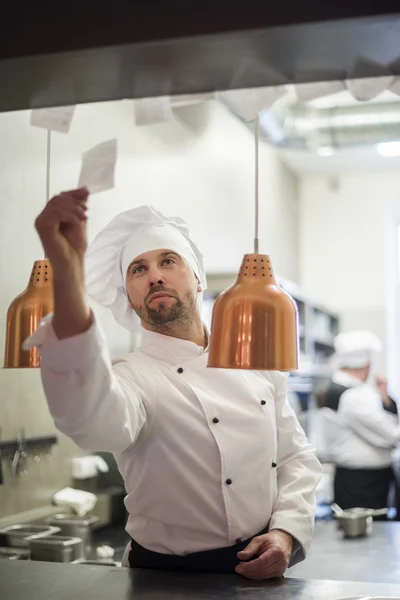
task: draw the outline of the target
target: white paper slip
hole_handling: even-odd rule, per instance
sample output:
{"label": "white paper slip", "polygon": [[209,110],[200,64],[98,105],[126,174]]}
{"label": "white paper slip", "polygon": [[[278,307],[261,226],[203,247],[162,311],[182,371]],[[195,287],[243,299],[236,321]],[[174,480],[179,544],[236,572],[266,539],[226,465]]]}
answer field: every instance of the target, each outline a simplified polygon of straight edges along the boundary
{"label": "white paper slip", "polygon": [[75,109],[75,106],[56,107],[39,109],[33,109],[31,112],[30,125],[42,128],[48,130],[57,131],[63,133],[68,133],[70,128]]}
{"label": "white paper slip", "polygon": [[395,79],[392,75],[362,79],[352,79],[346,80],[346,88],[357,101],[369,101],[373,99],[389,88],[393,84]]}
{"label": "white paper slip", "polygon": [[295,87],[296,94],[298,99],[305,102],[341,92],[345,90],[345,85],[343,81],[336,80],[334,81],[321,81],[310,83],[306,83],[296,84]]}
{"label": "white paper slip", "polygon": [[157,123],[166,122],[172,120],[172,113],[169,96],[139,99],[134,101],[135,122],[137,126],[154,124]]}
{"label": "white paper slip", "polygon": [[92,194],[107,190],[113,188],[115,184],[114,180],[117,154],[117,139],[112,139],[97,145],[83,154],[81,169],[79,180],[78,187],[86,186]]}
{"label": "white paper slip", "polygon": [[259,113],[273,105],[275,101],[282,97],[286,92],[285,86],[267,87],[248,89],[229,90],[218,94],[218,96],[235,114],[247,122],[255,120]]}

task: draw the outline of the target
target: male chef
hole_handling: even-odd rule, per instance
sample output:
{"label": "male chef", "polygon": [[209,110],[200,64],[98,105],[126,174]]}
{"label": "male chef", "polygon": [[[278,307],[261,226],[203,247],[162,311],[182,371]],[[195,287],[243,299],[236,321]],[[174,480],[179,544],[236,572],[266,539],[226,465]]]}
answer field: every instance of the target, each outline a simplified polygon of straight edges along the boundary
{"label": "male chef", "polygon": [[341,508],[348,509],[357,507],[378,509],[387,508],[389,489],[393,480],[392,459],[392,451],[400,440],[400,427],[395,402],[388,396],[386,381],[380,377],[376,377],[376,386],[371,385],[368,380],[376,355],[382,348],[381,342],[372,332],[361,330],[354,330],[340,333],[334,340],[335,354],[338,369],[333,375],[330,383],[324,395],[321,421],[324,437],[328,447],[329,458],[336,466],[334,482],[334,500]]}
{"label": "male chef", "polygon": [[[132,539],[129,550],[129,566],[177,571],[237,573],[251,579],[265,579],[282,576],[287,567],[303,560],[313,534],[316,487],[320,479],[321,467],[286,401],[285,377],[277,372],[257,372],[207,368],[208,333],[200,318],[201,295],[206,285],[202,256],[190,237],[184,221],[165,217],[147,205],[120,213],[99,233],[87,251],[86,229],[88,193],[85,188],[62,193],[51,200],[34,223],[54,272],[54,312],[41,325],[25,346],[38,345],[42,356],[41,373],[47,401],[57,428],[87,450],[113,452],[126,486],[127,531]],[[111,310],[117,321],[132,332],[141,327],[142,340],[139,349],[111,363],[104,335],[89,305],[86,293]]]}

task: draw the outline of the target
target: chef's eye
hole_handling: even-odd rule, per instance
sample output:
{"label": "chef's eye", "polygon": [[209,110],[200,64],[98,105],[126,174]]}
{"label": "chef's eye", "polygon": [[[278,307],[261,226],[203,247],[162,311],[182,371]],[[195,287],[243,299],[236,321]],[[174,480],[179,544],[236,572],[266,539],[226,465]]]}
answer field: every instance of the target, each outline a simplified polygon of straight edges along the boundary
{"label": "chef's eye", "polygon": [[137,275],[143,273],[144,269],[145,269],[143,265],[140,265],[135,267],[131,270],[132,275]]}
{"label": "chef's eye", "polygon": [[166,258],[164,259],[162,264],[168,265],[175,264],[175,263],[174,259],[170,258]]}

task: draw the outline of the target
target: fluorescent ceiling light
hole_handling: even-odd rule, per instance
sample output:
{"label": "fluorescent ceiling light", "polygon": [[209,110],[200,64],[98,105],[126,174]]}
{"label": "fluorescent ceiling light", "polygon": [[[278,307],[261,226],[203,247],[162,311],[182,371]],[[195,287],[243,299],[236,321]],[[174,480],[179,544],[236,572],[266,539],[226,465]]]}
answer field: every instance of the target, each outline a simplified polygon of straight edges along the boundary
{"label": "fluorescent ceiling light", "polygon": [[396,157],[400,156],[400,141],[395,141],[391,142],[386,142],[377,144],[376,147],[377,151],[381,156],[386,157]]}

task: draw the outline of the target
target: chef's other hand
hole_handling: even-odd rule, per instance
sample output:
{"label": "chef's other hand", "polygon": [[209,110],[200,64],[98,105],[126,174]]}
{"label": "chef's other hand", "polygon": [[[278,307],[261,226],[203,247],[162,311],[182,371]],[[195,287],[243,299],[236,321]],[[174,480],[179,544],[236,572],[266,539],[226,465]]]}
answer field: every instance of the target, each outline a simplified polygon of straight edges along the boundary
{"label": "chef's other hand", "polygon": [[35,226],[40,238],[47,257],[51,263],[54,270],[61,273],[66,269],[80,267],[83,262],[83,258],[87,248],[86,215],[89,192],[86,187],[61,193],[52,198],[41,213],[36,219]]}
{"label": "chef's other hand", "polygon": [[293,544],[293,539],[290,534],[280,530],[273,530],[268,533],[254,537],[246,548],[237,554],[238,557],[241,561],[236,568],[236,572],[241,575],[250,579],[259,580],[281,577],[287,569],[291,556]]}
{"label": "chef's other hand", "polygon": [[376,386],[379,392],[382,396],[383,397],[387,397],[388,393],[388,387],[387,380],[384,376],[378,375],[376,375],[375,380]]}

